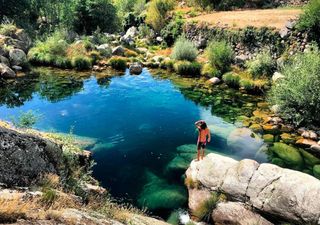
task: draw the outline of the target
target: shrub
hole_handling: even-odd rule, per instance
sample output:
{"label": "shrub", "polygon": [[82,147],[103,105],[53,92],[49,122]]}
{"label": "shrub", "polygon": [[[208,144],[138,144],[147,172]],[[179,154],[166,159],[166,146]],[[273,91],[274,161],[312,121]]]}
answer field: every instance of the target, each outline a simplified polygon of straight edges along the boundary
{"label": "shrub", "polygon": [[0,34],[5,36],[9,36],[13,35],[16,31],[17,29],[16,25],[12,23],[7,23],[9,24],[0,24]]}
{"label": "shrub", "polygon": [[230,70],[231,63],[233,59],[234,53],[232,49],[228,43],[224,41],[214,41],[209,44],[209,45],[206,50],[209,60],[210,64],[215,68],[216,68],[221,71],[222,74]]}
{"label": "shrub", "polygon": [[109,0],[78,0],[75,7],[75,12],[73,24],[75,31],[79,33],[92,34],[98,28],[103,32],[113,33],[118,30],[119,21],[116,13],[116,9],[113,5]]}
{"label": "shrub", "polygon": [[276,64],[272,57],[271,56],[270,52],[266,51],[262,52],[263,53],[258,54],[256,58],[247,62],[246,65],[248,69],[248,71],[254,78],[258,78],[262,76],[272,76],[276,68]]}
{"label": "shrub", "polygon": [[90,58],[85,56],[76,56],[72,58],[72,66],[78,70],[86,70],[91,68],[92,67],[92,63]]}
{"label": "shrub", "polygon": [[304,12],[300,17],[297,24],[298,29],[303,31],[304,30],[309,30],[319,36],[320,34],[320,0],[311,0],[308,4],[304,10]]}
{"label": "shrub", "polygon": [[173,70],[174,68],[174,60],[168,59],[166,59],[160,63],[160,68],[164,69]]}
{"label": "shrub", "polygon": [[45,204],[46,205],[50,206],[51,205],[58,199],[58,195],[56,191],[54,189],[50,188],[43,188],[42,192],[43,192],[42,196],[41,197],[41,202]]}
{"label": "shrub", "polygon": [[160,30],[164,27],[166,23],[166,19],[167,13],[169,10],[172,10],[174,5],[172,1],[170,0],[152,0],[147,10],[146,17],[146,23],[150,25],[154,28],[155,31],[160,32]]}
{"label": "shrub", "polygon": [[170,46],[175,42],[175,41],[181,34],[183,31],[183,26],[184,22],[182,16],[180,15],[176,15],[161,31],[161,35],[169,47]]}
{"label": "shrub", "polygon": [[192,42],[188,40],[184,37],[179,37],[181,38],[178,38],[174,45],[174,46],[171,57],[176,60],[184,60],[193,61],[196,59],[198,51],[197,50],[197,49]]}
{"label": "shrub", "polygon": [[273,85],[269,97],[270,104],[275,104],[279,106],[281,115],[285,118],[293,122],[297,125],[304,124],[312,124],[316,126],[320,125],[320,82],[320,53],[318,49],[314,49],[304,53],[300,53],[293,57],[289,63],[285,64],[281,72],[285,77],[285,78]]}
{"label": "shrub", "polygon": [[112,57],[109,61],[110,64],[113,69],[120,70],[126,70],[127,66],[127,60],[125,58],[121,57]]}
{"label": "shrub", "polygon": [[174,64],[174,68],[177,73],[181,75],[192,76],[197,76],[201,74],[201,64],[197,62],[181,61],[179,61]]}
{"label": "shrub", "polygon": [[201,75],[202,75],[210,77],[220,77],[221,75],[220,71],[213,67],[211,66],[213,65],[206,63],[208,64],[205,64],[202,68]]}
{"label": "shrub", "polygon": [[236,88],[240,86],[240,79],[241,79],[239,75],[235,73],[231,72],[224,74],[222,77],[223,80],[228,86]]}

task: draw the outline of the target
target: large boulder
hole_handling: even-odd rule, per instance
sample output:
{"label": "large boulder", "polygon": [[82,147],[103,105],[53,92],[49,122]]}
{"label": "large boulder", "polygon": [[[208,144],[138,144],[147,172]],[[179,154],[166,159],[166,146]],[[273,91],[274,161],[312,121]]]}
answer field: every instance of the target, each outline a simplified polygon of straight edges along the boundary
{"label": "large boulder", "polygon": [[54,143],[36,136],[17,132],[6,128],[0,127],[0,182],[10,187],[13,186],[29,186],[36,182],[41,175],[48,173],[60,174],[58,173],[62,165],[62,151],[61,147]]}
{"label": "large boulder", "polygon": [[25,52],[23,50],[19,49],[11,49],[9,52],[9,60],[10,58],[11,65],[22,66],[27,62],[27,58]]}
{"label": "large boulder", "polygon": [[243,203],[235,202],[222,202],[217,205],[217,207],[213,210],[212,217],[215,225],[226,225],[224,224],[233,225],[246,225],[250,224],[261,225],[272,225],[272,223],[268,221],[260,215],[246,208],[246,207]]}
{"label": "large boulder", "polygon": [[0,78],[15,78],[16,76],[15,72],[5,64],[4,63],[0,63]]}
{"label": "large boulder", "polygon": [[251,160],[245,160],[237,161],[233,159],[216,154],[211,153],[203,160],[198,162],[194,161],[191,164],[186,173],[187,179],[191,179],[195,182],[199,182],[199,186],[206,188],[211,191],[220,191],[229,196],[229,200],[240,202],[253,206],[258,211],[278,219],[299,224],[318,224],[320,221],[320,201],[314,201],[320,197],[320,181],[314,177],[300,172],[282,168],[272,164],[266,163],[260,164]]}
{"label": "large boulder", "polygon": [[138,75],[141,74],[141,73],[143,69],[142,65],[139,63],[135,63],[131,64],[129,68],[130,74]]}
{"label": "large boulder", "polygon": [[0,55],[0,63],[2,63],[9,67],[10,65],[10,64],[9,60],[5,57]]}

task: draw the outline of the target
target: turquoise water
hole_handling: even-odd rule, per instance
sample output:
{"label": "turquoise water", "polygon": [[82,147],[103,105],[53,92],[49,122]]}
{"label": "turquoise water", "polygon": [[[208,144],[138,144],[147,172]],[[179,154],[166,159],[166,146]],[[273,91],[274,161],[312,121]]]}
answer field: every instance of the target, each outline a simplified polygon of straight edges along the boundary
{"label": "turquoise water", "polygon": [[205,119],[210,127],[213,134],[212,141],[208,147],[211,151],[215,151],[238,158],[255,158],[261,161],[266,160],[265,154],[255,154],[263,144],[262,139],[254,138],[240,132],[243,138],[239,138],[237,125],[226,122],[220,114],[216,115],[217,109],[211,105],[203,106],[191,100],[184,94],[186,90],[174,85],[172,80],[153,75],[146,70],[139,76],[131,75],[127,72],[120,76],[97,74],[56,71],[44,69],[9,83],[3,83],[0,92],[0,118],[8,119],[30,109],[42,115],[35,127],[42,130],[69,133],[71,129],[74,135],[93,138],[87,148],[93,152],[93,156],[97,164],[94,168],[94,175],[115,197],[124,199],[140,207],[146,206],[157,215],[165,215],[174,208],[185,207],[187,202],[187,194],[183,184],[183,173],[189,162],[194,157],[197,134],[193,123],[199,119]]}

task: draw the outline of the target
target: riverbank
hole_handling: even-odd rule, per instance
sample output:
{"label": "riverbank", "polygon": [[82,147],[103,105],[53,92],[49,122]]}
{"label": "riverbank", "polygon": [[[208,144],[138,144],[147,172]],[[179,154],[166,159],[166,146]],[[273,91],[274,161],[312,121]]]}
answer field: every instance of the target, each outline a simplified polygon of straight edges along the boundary
{"label": "riverbank", "polygon": [[11,127],[11,125],[5,122],[0,122],[0,128],[1,132],[0,137],[2,147],[0,151],[1,156],[0,167],[1,174],[0,179],[1,186],[0,187],[0,219],[1,223],[19,224],[54,224],[58,223],[63,224],[142,224],[167,224],[163,222],[146,216],[144,212],[129,206],[115,202],[104,188],[100,187],[98,182],[91,176],[92,162],[91,153],[83,150],[76,145],[72,135],[68,136],[50,133],[45,133],[29,129],[19,130]]}

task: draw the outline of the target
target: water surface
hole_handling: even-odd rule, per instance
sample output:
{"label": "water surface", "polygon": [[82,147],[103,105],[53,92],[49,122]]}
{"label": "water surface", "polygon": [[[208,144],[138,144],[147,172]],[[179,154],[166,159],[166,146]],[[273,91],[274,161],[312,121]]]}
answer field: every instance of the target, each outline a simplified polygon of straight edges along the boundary
{"label": "water surface", "polygon": [[100,74],[80,73],[68,71],[55,71],[48,69],[41,69],[6,85],[2,84],[0,102],[0,118],[8,119],[30,109],[42,115],[35,127],[42,130],[69,133],[71,129],[75,135],[92,138],[92,142],[87,148],[92,151],[97,164],[94,168],[94,175],[116,198],[123,198],[132,203],[141,207],[146,206],[154,213],[158,215],[165,215],[172,209],[186,206],[187,201],[186,190],[183,185],[183,172],[188,162],[194,157],[197,134],[193,123],[199,119],[205,119],[213,133],[212,141],[207,148],[237,158],[255,158],[261,161],[265,160],[264,153],[257,156],[256,152],[263,144],[262,140],[240,132],[234,123],[234,119],[241,106],[245,112],[247,102],[229,90],[218,90],[212,94],[212,99],[206,100],[205,104],[199,104],[196,90],[190,89],[190,85],[180,85],[189,80],[177,78],[173,80],[160,75],[152,75],[146,70],[139,76],[131,75],[127,72],[120,76],[113,76]]}

